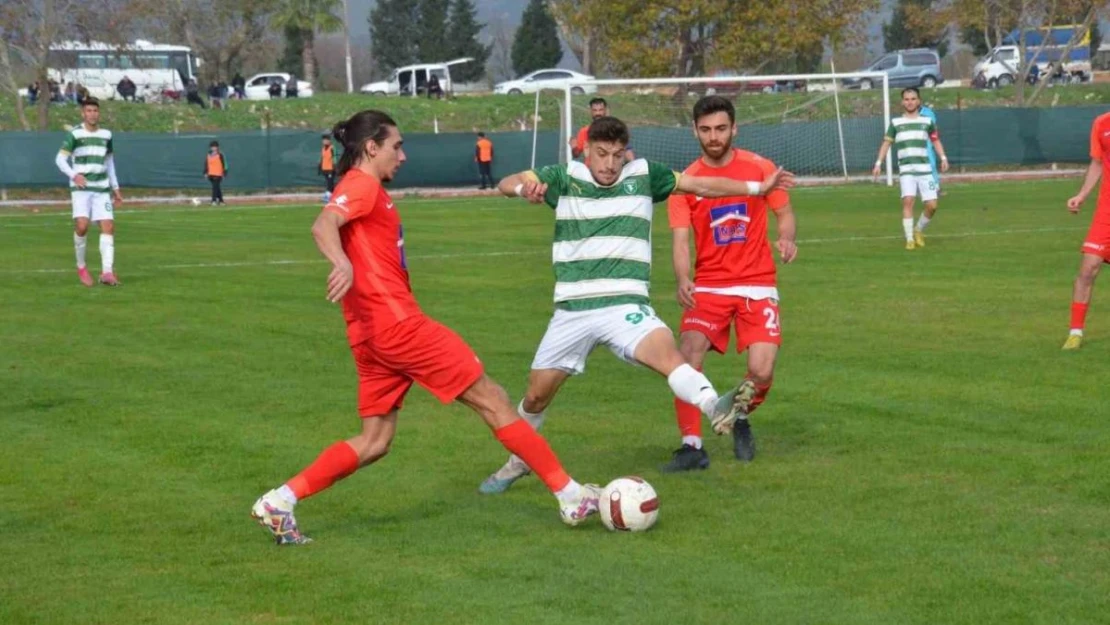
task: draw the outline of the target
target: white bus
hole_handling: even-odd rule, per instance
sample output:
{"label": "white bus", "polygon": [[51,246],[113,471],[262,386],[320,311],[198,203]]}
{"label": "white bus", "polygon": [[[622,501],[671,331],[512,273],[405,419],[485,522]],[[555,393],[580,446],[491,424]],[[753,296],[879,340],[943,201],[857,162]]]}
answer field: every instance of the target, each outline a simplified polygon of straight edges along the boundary
{"label": "white bus", "polygon": [[137,40],[133,43],[121,46],[95,42],[64,42],[51,46],[48,58],[48,77],[57,82],[62,90],[70,82],[84,86],[92,96],[102,99],[121,98],[115,88],[125,75],[137,86],[137,97],[147,97],[158,94],[164,90],[183,91],[188,80],[195,79],[200,62],[189,47],[172,45],[155,44],[144,40]]}

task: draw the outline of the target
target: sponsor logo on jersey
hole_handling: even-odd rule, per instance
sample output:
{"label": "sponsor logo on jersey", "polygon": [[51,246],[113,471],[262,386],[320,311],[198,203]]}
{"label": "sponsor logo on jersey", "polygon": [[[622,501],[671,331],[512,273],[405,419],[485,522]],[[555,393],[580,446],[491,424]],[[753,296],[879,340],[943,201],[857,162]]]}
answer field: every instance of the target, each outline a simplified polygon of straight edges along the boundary
{"label": "sponsor logo on jersey", "polygon": [[712,228],[715,244],[721,246],[736,243],[745,243],[747,239],[747,229],[750,222],[747,202],[739,202],[710,209],[710,227]]}

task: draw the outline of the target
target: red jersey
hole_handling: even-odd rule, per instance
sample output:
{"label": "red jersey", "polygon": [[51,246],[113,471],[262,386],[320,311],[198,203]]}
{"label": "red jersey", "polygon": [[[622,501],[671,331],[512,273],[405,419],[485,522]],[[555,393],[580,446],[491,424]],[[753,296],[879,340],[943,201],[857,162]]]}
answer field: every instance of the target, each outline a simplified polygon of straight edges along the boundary
{"label": "red jersey", "polygon": [[[696,248],[695,286],[715,289],[739,286],[776,286],[776,270],[768,237],[768,209],[777,210],[789,204],[789,194],[779,188],[764,196],[736,196],[724,198],[703,198],[692,195],[671,195],[668,204],[670,228],[693,228]],[[685,170],[684,175],[722,177],[750,181],[761,181],[776,172],[776,166],[769,160],[747,151],[734,149],[732,159],[724,167],[709,167],[700,157]]]}
{"label": "red jersey", "polygon": [[1110,113],[1106,113],[1096,118],[1092,125],[1090,140],[1090,159],[1095,160],[1100,160],[1102,164],[1102,173],[1096,211],[1096,220],[1110,222]]}
{"label": "red jersey", "polygon": [[584,152],[588,138],[589,123],[588,124],[580,128],[575,138],[572,142],[572,146],[573,150],[579,153]]}
{"label": "red jersey", "polygon": [[356,345],[410,317],[422,314],[411,289],[405,256],[402,223],[393,201],[377,179],[357,169],[351,169],[341,178],[326,209],[348,219],[340,229],[343,249],[350,260],[354,273],[353,285],[342,301],[344,316],[348,325],[348,337],[351,345]]}

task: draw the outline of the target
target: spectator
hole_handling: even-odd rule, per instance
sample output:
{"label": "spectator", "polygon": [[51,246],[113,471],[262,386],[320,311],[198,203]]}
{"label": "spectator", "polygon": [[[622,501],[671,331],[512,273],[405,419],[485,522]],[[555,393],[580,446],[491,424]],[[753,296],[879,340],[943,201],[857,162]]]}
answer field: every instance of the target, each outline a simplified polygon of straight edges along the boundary
{"label": "spectator", "polygon": [[66,84],[63,96],[65,101],[70,104],[77,104],[78,96],[77,88],[74,82],[70,81],[66,83]]}
{"label": "spectator", "polygon": [[486,137],[484,132],[477,132],[478,138],[475,149],[475,160],[478,164],[481,181],[479,189],[483,190],[487,188],[487,179],[489,188],[495,188],[491,170],[494,154],[493,146],[492,142]]}
{"label": "spectator", "polygon": [[37,80],[28,86],[28,92],[29,104],[34,105],[37,101],[41,88],[39,81]]}
{"label": "spectator", "polygon": [[129,100],[134,101],[137,90],[135,83],[131,81],[129,77],[125,75],[120,81],[117,86],[117,91],[124,100]]}
{"label": "spectator", "polygon": [[280,98],[282,94],[282,83],[277,80],[273,80],[269,85],[268,92],[271,99]]}
{"label": "spectator", "polygon": [[287,98],[294,98],[298,97],[298,86],[296,77],[294,74],[290,74],[290,76],[286,82],[285,91]]}
{"label": "spectator", "polygon": [[186,87],[187,104],[194,104],[198,105],[203,109],[207,108],[206,104],[199,94],[199,87],[195,79],[190,79]]}
{"label": "spectator", "polygon": [[[65,101],[61,91],[60,85],[56,81],[50,80],[48,83],[50,94],[50,102],[62,103]],[[79,102],[83,102],[82,98]]]}
{"label": "spectator", "polygon": [[427,96],[430,100],[434,95],[438,100],[442,98],[444,94],[438,77],[436,74],[432,73],[427,84]]}
{"label": "spectator", "polygon": [[334,148],[332,144],[330,135],[324,134],[322,137],[321,156],[318,165],[318,171],[325,179],[326,189],[325,196],[325,202],[329,201],[334,190],[335,186],[337,161]]}
{"label": "spectator", "polygon": [[216,82],[210,85],[208,91],[208,95],[213,109],[224,109],[223,102],[220,96],[219,86]]}
{"label": "spectator", "polygon": [[238,70],[232,80],[231,85],[234,90],[235,97],[239,99],[246,99],[245,89],[246,81]]}

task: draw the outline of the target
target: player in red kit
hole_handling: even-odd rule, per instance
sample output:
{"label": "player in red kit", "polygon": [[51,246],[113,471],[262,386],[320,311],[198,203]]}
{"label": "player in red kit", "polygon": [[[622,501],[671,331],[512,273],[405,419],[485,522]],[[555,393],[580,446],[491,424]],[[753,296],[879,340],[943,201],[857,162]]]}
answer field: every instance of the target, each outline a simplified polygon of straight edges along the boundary
{"label": "player in red kit", "polygon": [[1084,182],[1078,194],[1067,201],[1067,208],[1076,215],[1101,178],[1096,208],[1090,228],[1081,249],[1081,265],[1074,286],[1071,310],[1071,329],[1063,349],[1070,350],[1081,348],[1087,312],[1094,284],[1103,264],[1110,262],[1110,112],[1097,117],[1092,126],[1090,138],[1090,162]]}
{"label": "player in red kit", "polygon": [[[774,212],[778,227],[776,247],[784,264],[796,258],[795,221],[787,191],[778,188],[764,196],[744,196],[712,199],[688,195],[670,197],[668,209],[673,236],[673,265],[678,285],[678,300],[685,310],[680,327],[680,351],[691,365],[699,370],[709,349],[722,353],[728,348],[731,329],[735,324],[738,352],[748,351],[748,373],[740,388],[746,403],[732,430],[736,458],[749,462],[755,457],[755,445],[748,416],[763,402],[771,386],[775,362],[781,339],[775,264],[768,238],[768,212]],[[759,180],[773,175],[777,167],[764,157],[731,147],[736,134],[735,109],[730,101],[719,96],[707,96],[696,102],[693,111],[695,133],[702,149],[702,156],[688,167],[683,175],[727,177],[744,180]],[[675,407],[683,442],[664,471],[679,471],[708,468],[709,458],[702,444],[699,408],[675,399]],[[692,228],[696,246],[695,280],[690,280],[689,233]]]}
{"label": "player in red kit", "polygon": [[546,442],[516,411],[504,390],[485,374],[479,358],[457,334],[423,314],[414,297],[409,281],[400,214],[382,183],[390,182],[405,160],[400,132],[392,119],[381,111],[366,110],[335,126],[333,135],[345,148],[337,170],[341,178],[332,198],[316,220],[312,230],[318,249],[333,265],[327,281],[327,299],[341,303],[359,380],[358,405],[362,432],[327,448],[313,463],[283,485],[262,495],[250,512],[273,535],[278,545],[305,543],[311,541],[301,533],[293,515],[293,505],[387,455],[396,427],[398,414],[404,398],[415,381],[444,403],[459,401],[477,412],[507,449],[523,458],[558,498],[563,521],[574,526],[597,511],[599,489],[593,485],[581,485],[569,477]]}

